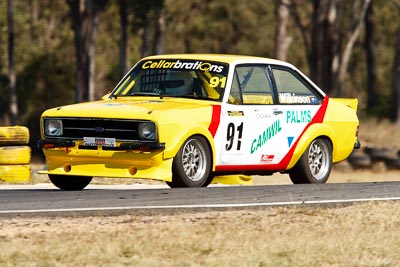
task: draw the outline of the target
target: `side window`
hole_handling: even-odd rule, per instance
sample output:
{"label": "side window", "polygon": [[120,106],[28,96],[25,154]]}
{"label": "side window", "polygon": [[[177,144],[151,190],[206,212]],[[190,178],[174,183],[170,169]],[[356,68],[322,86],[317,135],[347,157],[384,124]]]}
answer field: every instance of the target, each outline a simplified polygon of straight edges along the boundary
{"label": "side window", "polygon": [[272,84],[267,71],[267,66],[263,65],[238,65],[235,70],[234,80],[232,86],[230,99],[238,99],[244,104],[273,104],[272,91]]}
{"label": "side window", "polygon": [[231,104],[243,104],[242,100],[242,96],[240,88],[238,76],[236,71],[234,74],[230,95],[228,101]]}
{"label": "side window", "polygon": [[291,71],[283,69],[274,68],[272,69],[278,93],[279,101],[282,104],[320,104],[320,99],[317,94],[313,91],[312,87],[299,78]]}

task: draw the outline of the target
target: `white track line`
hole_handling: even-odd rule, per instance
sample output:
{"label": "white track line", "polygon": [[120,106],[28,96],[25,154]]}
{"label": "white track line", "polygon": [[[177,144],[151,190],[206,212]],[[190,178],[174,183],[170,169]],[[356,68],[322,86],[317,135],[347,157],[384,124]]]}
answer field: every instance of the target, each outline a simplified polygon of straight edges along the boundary
{"label": "white track line", "polygon": [[372,198],[356,199],[334,200],[323,200],[315,201],[311,200],[283,202],[257,203],[228,204],[215,204],[193,205],[181,205],[159,206],[147,206],[139,207],[135,206],[127,207],[109,207],[87,208],[80,208],[58,209],[48,209],[26,210],[16,210],[0,211],[0,214],[30,213],[57,212],[68,212],[91,211],[100,211],[123,210],[128,210],[151,209],[183,209],[206,208],[228,208],[243,207],[282,206],[293,205],[316,204],[336,204],[358,202],[390,201],[396,201],[400,200],[400,197],[389,197],[385,198]]}

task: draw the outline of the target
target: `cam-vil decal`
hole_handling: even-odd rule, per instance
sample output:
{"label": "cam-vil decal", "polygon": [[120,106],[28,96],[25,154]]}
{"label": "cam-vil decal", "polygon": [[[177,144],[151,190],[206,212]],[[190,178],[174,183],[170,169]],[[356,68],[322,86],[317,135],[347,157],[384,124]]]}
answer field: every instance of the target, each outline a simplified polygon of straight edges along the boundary
{"label": "cam-vil decal", "polygon": [[244,112],[242,111],[227,111],[229,117],[230,116],[244,116]]}
{"label": "cam-vil decal", "polygon": [[288,110],[286,113],[286,123],[307,123],[311,122],[312,119],[310,110]]}
{"label": "cam-vil decal", "polygon": [[281,124],[279,119],[278,119],[265,129],[263,133],[262,133],[256,138],[252,141],[250,153],[252,154],[259,149],[265,144],[273,137],[279,133],[282,129]]}
{"label": "cam-vil decal", "polygon": [[221,73],[224,69],[224,66],[215,64],[212,64],[208,62],[196,61],[192,61],[192,62],[176,60],[177,61],[170,61],[164,60],[154,61],[148,60],[142,64],[142,69],[176,69],[197,70],[213,72]]}

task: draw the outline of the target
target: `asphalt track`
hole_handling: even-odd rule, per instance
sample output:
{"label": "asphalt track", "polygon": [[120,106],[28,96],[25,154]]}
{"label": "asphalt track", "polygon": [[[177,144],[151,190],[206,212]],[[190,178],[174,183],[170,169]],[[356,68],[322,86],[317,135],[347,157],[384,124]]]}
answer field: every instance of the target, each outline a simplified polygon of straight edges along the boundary
{"label": "asphalt track", "polygon": [[400,182],[379,182],[375,183],[344,183],[296,185],[232,186],[213,186],[205,188],[181,188],[175,189],[153,186],[120,186],[90,185],[83,191],[62,191],[49,184],[44,184],[24,186],[0,186],[0,216],[28,216],[48,214],[66,215],[73,214],[117,214],[129,212],[138,212],[149,211],[153,212],[169,210],[218,209],[231,209],[291,205],[349,205],[360,202],[400,200]]}

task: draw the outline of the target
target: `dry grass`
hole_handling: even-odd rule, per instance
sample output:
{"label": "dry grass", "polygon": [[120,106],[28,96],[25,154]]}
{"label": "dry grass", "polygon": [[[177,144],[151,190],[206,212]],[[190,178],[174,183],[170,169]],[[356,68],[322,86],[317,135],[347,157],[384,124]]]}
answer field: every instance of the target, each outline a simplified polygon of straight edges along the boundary
{"label": "dry grass", "polygon": [[162,215],[124,215],[113,217],[61,218],[0,219],[0,261],[2,266],[398,266],[400,262],[400,234],[398,230],[400,226],[400,202],[372,203],[347,207],[327,208],[280,207],[257,210],[221,212],[213,211],[199,213]]}
{"label": "dry grass", "polygon": [[361,140],[363,146],[371,146],[385,148],[393,148],[399,150],[400,148],[400,123],[396,125],[386,120],[380,120],[380,121],[373,119],[368,119],[370,120],[360,121],[359,137]]}

